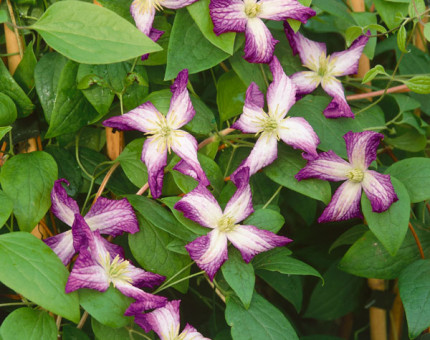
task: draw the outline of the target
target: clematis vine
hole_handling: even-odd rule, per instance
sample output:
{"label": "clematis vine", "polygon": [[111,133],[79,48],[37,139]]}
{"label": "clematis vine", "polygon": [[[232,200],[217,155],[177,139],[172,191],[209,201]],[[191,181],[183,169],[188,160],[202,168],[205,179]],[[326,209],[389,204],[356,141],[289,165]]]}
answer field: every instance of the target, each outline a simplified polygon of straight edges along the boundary
{"label": "clematis vine", "polygon": [[[95,203],[84,217],[85,220],[91,230],[99,230],[100,233],[110,235],[116,237],[124,232],[135,233],[139,230],[138,222],[132,207],[126,198],[119,200],[112,200],[101,197],[99,197]],[[66,191],[62,185],[62,183],[69,185],[68,181],[64,179],[55,180],[54,186],[51,192],[51,200],[52,204],[51,209],[52,213],[59,219],[66,224],[71,227],[75,220],[76,215],[80,216],[78,204],[75,200],[68,196]],[[53,249],[65,266],[69,263],[76,252],[73,246],[73,240],[72,231],[68,230],[55,236],[45,239],[44,242]]]}
{"label": "clematis vine", "polygon": [[288,22],[284,22],[285,32],[293,51],[294,56],[298,53],[302,62],[310,71],[304,71],[296,73],[291,77],[297,88],[297,94],[300,95],[308,94],[314,91],[320,84],[327,94],[333,98],[323,113],[328,118],[349,117],[353,118],[354,115],[346,100],[343,86],[336,77],[354,74],[357,73],[360,56],[369,38],[364,35],[357,38],[347,50],[340,52],[336,52],[327,56],[326,47],[325,43],[316,42],[308,39],[298,32],[294,33]]}
{"label": "clematis vine", "polygon": [[91,231],[85,220],[78,214],[76,214],[73,226],[74,248],[79,253],[67,282],[65,289],[67,294],[81,288],[87,288],[96,290],[103,292],[109,288],[110,283],[122,293],[139,301],[145,310],[164,306],[167,301],[165,297],[155,295],[145,292],[137,287],[147,287],[151,288],[165,280],[163,276],[154,273],[148,272],[134,266],[128,261],[124,259],[123,252],[121,247],[110,243],[103,238],[98,230]]}
{"label": "clematis vine", "polygon": [[370,131],[365,131],[356,133],[350,132],[344,135],[349,163],[338,156],[332,151],[325,152],[320,154],[317,159],[309,161],[305,168],[299,171],[296,177],[299,181],[304,179],[315,178],[331,181],[345,181],[336,191],[333,196],[331,201],[317,221],[319,222],[340,221],[358,217],[363,218],[359,208],[362,191],[362,188],[371,203],[372,211],[380,213],[387,210],[393,202],[397,201],[398,199],[391,182],[389,175],[384,175],[372,170],[368,170],[369,165],[377,158],[377,148],[383,136],[382,134]]}
{"label": "clematis vine", "polygon": [[315,16],[316,12],[308,7],[303,6],[296,0],[211,0],[209,7],[211,16],[214,26],[214,31],[217,36],[226,32],[245,32],[245,52],[244,59],[252,63],[269,63],[272,59],[275,47],[278,41],[274,39],[268,28],[267,28],[262,19],[279,20],[294,19],[306,23],[309,17]]}
{"label": "clematis vine", "polygon": [[255,83],[252,83],[247,90],[245,102],[242,115],[231,127],[238,129],[245,133],[255,133],[260,135],[256,143],[249,156],[230,177],[235,185],[237,174],[245,167],[249,167],[250,175],[252,175],[262,168],[273,162],[277,157],[277,143],[280,138],[287,144],[294,148],[298,148],[305,151],[305,157],[310,158],[317,156],[316,148],[319,143],[319,139],[310,124],[303,117],[286,117],[289,110],[296,101],[296,91],[295,86],[289,77],[286,76],[281,65],[275,56],[270,64],[270,66],[273,76],[273,81],[270,85],[267,92],[268,114],[263,110],[264,104],[264,97]]}
{"label": "clematis vine", "polygon": [[228,240],[240,251],[243,258],[247,263],[258,253],[269,250],[275,247],[287,245],[291,240],[285,237],[277,235],[269,231],[260,229],[251,225],[244,225],[238,224],[253,212],[251,192],[249,181],[249,167],[244,167],[237,175],[237,190],[223,211],[214,197],[206,187],[200,184],[192,191],[184,196],[180,201],[175,204],[174,208],[184,213],[184,216],[204,226],[213,230],[206,235],[200,237],[185,246],[191,257],[201,269],[205,271],[212,281],[218,270],[228,257]]}
{"label": "clematis vine", "polygon": [[[104,125],[110,127],[122,130],[139,130],[150,136],[145,141],[142,152],[142,160],[146,165],[148,169],[148,181],[151,192],[154,198],[158,198],[161,194],[164,174],[164,168],[167,163],[167,153],[172,150],[186,162],[189,168],[193,170],[199,180],[204,185],[208,185],[209,182],[197,158],[197,141],[193,136],[179,128],[188,123],[195,116],[195,111],[192,105],[187,88],[188,76],[188,70],[184,69],[179,74],[171,88],[173,95],[171,101],[170,108],[166,116],[160,113],[151,102],[147,102],[121,116],[111,118],[103,122]],[[181,171],[181,161],[174,169]]]}
{"label": "clematis vine", "polygon": [[167,303],[164,307],[158,308],[150,313],[142,314],[142,310],[138,306],[138,304],[132,304],[126,312],[126,315],[135,316],[135,322],[148,333],[152,329],[160,338],[160,340],[210,340],[199,333],[195,328],[188,324],[185,327],[183,331],[179,334],[180,326],[180,317],[179,312],[180,300],[174,300]]}

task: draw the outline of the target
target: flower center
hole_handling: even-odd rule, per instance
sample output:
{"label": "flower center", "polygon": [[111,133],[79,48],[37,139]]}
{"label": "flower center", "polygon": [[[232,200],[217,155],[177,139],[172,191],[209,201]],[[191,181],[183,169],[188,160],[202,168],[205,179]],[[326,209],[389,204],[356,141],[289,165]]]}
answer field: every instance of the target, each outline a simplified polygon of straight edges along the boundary
{"label": "flower center", "polygon": [[162,10],[162,5],[160,4],[164,1],[162,0],[134,0],[134,4],[137,8],[140,13],[143,14],[147,13],[148,12],[153,8],[154,8],[159,11]]}
{"label": "flower center", "polygon": [[248,18],[253,18],[257,16],[261,11],[261,4],[257,3],[246,3],[245,6],[245,13]]}
{"label": "flower center", "polygon": [[158,119],[156,122],[157,127],[144,134],[148,135],[152,135],[152,142],[157,143],[157,152],[163,152],[167,148],[169,153],[171,152],[171,148],[175,134],[179,134],[179,131],[177,131],[170,126],[165,116],[158,112]]}
{"label": "flower center", "polygon": [[263,120],[262,125],[262,131],[270,133],[276,131],[278,128],[278,124],[277,120],[270,116],[269,116]]}
{"label": "flower center", "polygon": [[234,219],[234,218],[227,216],[222,216],[220,220],[219,219],[218,224],[217,226],[220,232],[228,233],[234,230],[236,226]]}
{"label": "flower center", "polygon": [[112,261],[108,252],[105,258],[100,258],[100,263],[104,269],[109,279],[109,282],[112,282],[115,287],[115,283],[119,281],[124,282],[131,284],[132,278],[128,274],[130,273],[129,266],[129,261],[121,259],[118,254]]}
{"label": "flower center", "polygon": [[354,169],[350,171],[349,171],[346,176],[348,177],[350,181],[357,183],[362,182],[364,177],[364,173],[362,170],[358,169]]}

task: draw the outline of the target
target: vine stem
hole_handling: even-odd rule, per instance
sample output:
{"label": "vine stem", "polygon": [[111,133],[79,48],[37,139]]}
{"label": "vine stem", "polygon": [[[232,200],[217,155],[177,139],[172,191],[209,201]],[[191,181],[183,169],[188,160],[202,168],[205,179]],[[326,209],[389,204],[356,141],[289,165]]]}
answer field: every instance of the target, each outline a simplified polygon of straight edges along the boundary
{"label": "vine stem", "polygon": [[421,243],[417,234],[414,228],[410,222],[409,221],[408,226],[414,238],[420,253],[421,258],[424,259],[425,259],[425,257],[423,249]]}
{"label": "vine stem", "polygon": [[108,182],[110,178],[119,165],[121,163],[117,162],[112,165],[112,166],[106,174],[97,192],[93,201],[93,205],[99,197],[100,197]]}
{"label": "vine stem", "polygon": [[410,89],[405,85],[401,85],[390,88],[386,90],[381,90],[365,93],[357,94],[346,96],[347,101],[352,101],[369,98],[391,93],[397,93],[410,92]]}
{"label": "vine stem", "polygon": [[205,275],[205,277],[208,283],[218,296],[224,303],[226,303],[226,299],[224,295],[221,292],[209,278]]}
{"label": "vine stem", "polygon": [[90,314],[86,311],[85,311],[82,316],[76,328],[81,329],[82,329],[89,315]]}

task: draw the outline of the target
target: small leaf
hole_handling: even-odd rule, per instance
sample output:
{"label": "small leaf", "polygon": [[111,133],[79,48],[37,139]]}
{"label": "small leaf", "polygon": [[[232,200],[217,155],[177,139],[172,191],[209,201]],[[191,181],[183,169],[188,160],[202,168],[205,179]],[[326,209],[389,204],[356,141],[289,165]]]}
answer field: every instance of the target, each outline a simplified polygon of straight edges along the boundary
{"label": "small leaf", "polygon": [[397,33],[397,43],[399,50],[405,53],[409,53],[408,52],[406,49],[406,38],[407,34],[404,25],[402,25],[399,29]]}
{"label": "small leaf", "polygon": [[416,76],[404,82],[407,87],[412,91],[421,94],[426,94],[430,93],[430,78],[429,76],[419,75],[421,76]]}
{"label": "small leaf", "polygon": [[345,38],[347,46],[349,47],[353,41],[363,34],[363,30],[362,27],[358,26],[352,26],[348,28],[345,33]]}
{"label": "small leaf", "polygon": [[12,99],[7,95],[3,93],[0,92],[0,127],[2,127],[13,124],[14,123],[17,117],[17,111],[16,106]]}
{"label": "small leaf", "polygon": [[367,72],[363,78],[362,83],[363,84],[364,84],[371,81],[379,74],[386,74],[385,70],[383,66],[378,64]]}

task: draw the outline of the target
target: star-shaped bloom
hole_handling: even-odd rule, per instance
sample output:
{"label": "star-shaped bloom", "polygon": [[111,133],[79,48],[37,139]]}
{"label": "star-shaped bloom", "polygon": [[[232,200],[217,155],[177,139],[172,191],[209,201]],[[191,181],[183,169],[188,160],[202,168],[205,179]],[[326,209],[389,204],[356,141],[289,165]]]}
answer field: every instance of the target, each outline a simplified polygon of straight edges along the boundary
{"label": "star-shaped bloom", "polygon": [[191,257],[201,269],[205,271],[212,280],[218,270],[228,257],[227,245],[229,240],[241,252],[243,259],[248,263],[256,254],[292,242],[288,238],[277,235],[269,231],[260,229],[251,225],[244,225],[238,224],[253,212],[251,192],[249,181],[249,170],[246,166],[237,175],[237,190],[223,211],[214,197],[206,187],[200,184],[192,191],[184,196],[174,207],[185,214],[184,216],[204,226],[213,230],[206,235],[198,238],[185,246]]}
{"label": "star-shaped bloom", "polygon": [[255,83],[252,83],[247,90],[242,116],[231,126],[246,133],[252,133],[261,134],[256,143],[249,156],[231,176],[231,180],[235,183],[236,174],[244,167],[249,167],[251,176],[260,169],[272,163],[277,157],[277,143],[280,138],[290,146],[304,150],[306,153],[305,157],[311,158],[317,156],[316,148],[319,143],[319,139],[310,124],[303,117],[286,117],[289,110],[296,101],[296,91],[295,86],[289,77],[286,76],[277,58],[275,56],[270,64],[270,66],[273,76],[273,81],[268,88],[267,95],[268,110],[267,114],[263,109],[264,105],[264,97]]}
{"label": "star-shaped bloom", "polygon": [[314,91],[320,83],[327,94],[334,98],[323,112],[326,118],[351,117],[355,117],[345,98],[344,88],[341,83],[336,77],[348,75],[357,73],[360,56],[369,38],[364,35],[357,38],[347,50],[333,53],[327,56],[326,47],[325,43],[316,42],[308,39],[298,32],[294,32],[287,22],[284,22],[285,33],[290,43],[294,56],[298,53],[302,62],[310,71],[304,71],[296,73],[291,77],[297,88],[297,94],[300,95],[308,94]]}
{"label": "star-shaped bloom", "polygon": [[[151,102],[147,102],[132,110],[124,115],[111,118],[103,122],[103,125],[121,130],[138,130],[143,132],[149,136],[144,143],[141,160],[146,164],[148,171],[148,181],[152,196],[157,199],[161,194],[164,174],[164,168],[167,163],[167,153],[173,151],[187,163],[190,168],[194,170],[200,182],[204,185],[208,185],[209,182],[197,158],[197,142],[194,137],[180,128],[189,122],[195,116],[195,111],[192,105],[187,88],[188,76],[188,70],[184,69],[179,74],[171,88],[173,95],[171,101],[170,108],[166,116],[159,112]],[[180,163],[177,171],[181,171]]]}
{"label": "star-shaped bloom", "polygon": [[357,133],[349,132],[344,136],[349,163],[330,151],[319,154],[318,158],[309,161],[305,168],[299,171],[296,177],[299,180],[314,178],[331,181],[345,181],[336,191],[333,196],[331,201],[317,221],[319,222],[340,221],[358,217],[362,217],[359,206],[362,192],[362,188],[371,203],[372,211],[380,213],[387,210],[393,202],[397,201],[398,199],[391,182],[389,175],[384,175],[372,170],[368,170],[369,165],[376,159],[378,146],[384,135],[371,131],[366,131]]}
{"label": "star-shaped bloom", "polygon": [[92,232],[83,217],[76,213],[72,229],[74,241],[74,246],[79,255],[75,262],[65,288],[66,294],[81,288],[87,288],[96,290],[103,292],[109,288],[110,283],[122,293],[139,301],[144,308],[149,309],[156,308],[164,306],[167,301],[165,297],[155,295],[145,292],[137,287],[147,287],[151,288],[163,282],[165,278],[160,275],[145,271],[132,265],[129,261],[125,260],[123,256],[123,252],[121,247],[110,243],[103,238],[98,230]]}
{"label": "star-shaped bloom", "polygon": [[179,335],[180,325],[180,319],[179,310],[180,300],[174,300],[167,303],[164,307],[158,308],[151,312],[150,313],[142,314],[141,304],[137,303],[133,303],[126,312],[124,315],[135,316],[135,322],[147,332],[153,330],[160,338],[160,340],[211,340],[203,336],[193,327],[191,325],[187,324],[182,332]]}
{"label": "star-shaped bloom", "polygon": [[275,47],[278,41],[274,39],[268,28],[267,28],[262,19],[267,19],[279,21],[289,19],[294,19],[306,23],[308,18],[315,15],[315,11],[302,5],[296,0],[211,0],[209,8],[214,27],[215,34],[219,35],[226,32],[245,32],[245,54],[244,58],[249,62],[254,63],[269,63],[272,59]]}
{"label": "star-shaped bloom", "polygon": [[[99,197],[95,203],[84,217],[86,222],[92,230],[99,230],[100,233],[110,235],[116,237],[124,232],[135,233],[139,230],[138,222],[132,207],[126,198],[119,200],[112,200],[101,197]],[[51,192],[51,210],[54,215],[66,224],[71,227],[75,220],[75,215],[79,213],[79,208],[77,202],[68,195],[61,183],[69,185],[68,181],[64,179],[55,180],[54,186]],[[53,249],[62,261],[64,265],[68,264],[76,252],[73,246],[73,240],[72,231],[68,230],[55,236],[45,239],[44,242]]]}

